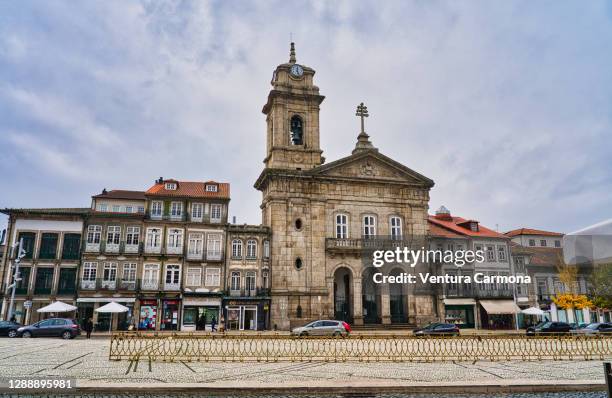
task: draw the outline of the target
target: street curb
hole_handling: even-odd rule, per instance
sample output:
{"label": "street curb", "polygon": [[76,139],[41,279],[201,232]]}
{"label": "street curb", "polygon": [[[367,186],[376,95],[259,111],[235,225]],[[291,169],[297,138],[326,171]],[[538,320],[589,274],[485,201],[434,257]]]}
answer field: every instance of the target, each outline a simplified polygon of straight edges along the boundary
{"label": "street curb", "polygon": [[[596,392],[605,390],[605,383],[600,380],[571,380],[565,381],[517,380],[479,381],[474,384],[465,384],[465,382],[404,382],[400,381],[388,382],[375,381],[351,382],[292,382],[281,384],[266,384],[246,382],[184,383],[177,384],[169,383],[108,383],[87,381],[83,380],[76,383],[77,387],[70,390],[18,390],[20,394],[27,393],[37,395],[51,395],[55,394],[70,395],[95,394],[119,394],[134,393],[139,395],[174,394],[180,393],[194,394],[245,395],[283,394],[299,395],[310,394],[331,394],[370,395],[388,393],[410,394],[421,393],[470,394],[510,393],[574,392]],[[15,393],[18,391],[1,388],[0,393]]]}

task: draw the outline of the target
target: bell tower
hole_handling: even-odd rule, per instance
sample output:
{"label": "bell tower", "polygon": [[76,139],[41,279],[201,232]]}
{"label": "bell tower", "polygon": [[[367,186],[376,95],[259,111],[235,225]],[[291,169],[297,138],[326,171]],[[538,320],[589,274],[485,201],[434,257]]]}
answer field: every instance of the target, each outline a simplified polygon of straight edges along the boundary
{"label": "bell tower", "polygon": [[307,170],[320,165],[325,161],[320,148],[319,125],[319,106],[325,97],[319,94],[319,89],[313,82],[315,71],[308,67],[297,63],[294,43],[291,43],[289,62],[277,66],[273,74],[271,83],[272,87],[262,111],[266,115],[267,127],[267,155],[264,161],[266,169],[275,169]]}

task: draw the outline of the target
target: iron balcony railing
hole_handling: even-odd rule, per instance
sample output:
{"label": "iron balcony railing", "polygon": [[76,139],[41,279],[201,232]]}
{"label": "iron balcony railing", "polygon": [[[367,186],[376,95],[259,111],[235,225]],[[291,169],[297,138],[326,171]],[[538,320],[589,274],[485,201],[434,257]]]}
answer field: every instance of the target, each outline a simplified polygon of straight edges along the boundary
{"label": "iron balcony railing", "polygon": [[481,287],[469,286],[459,286],[454,288],[444,284],[444,295],[447,297],[470,298],[480,298],[484,299],[489,298],[512,298],[513,294],[512,290],[508,288],[501,288],[491,287],[489,290]]}
{"label": "iron balcony railing", "polygon": [[269,296],[270,292],[269,289],[256,288],[254,289],[237,289],[239,290],[231,289],[228,290],[228,296],[233,297],[264,297]]}
{"label": "iron balcony railing", "polygon": [[80,288],[83,290],[90,290],[103,291],[107,290],[116,291],[134,291],[138,290],[139,280],[125,280],[118,278],[112,280],[100,278],[95,279],[97,280],[80,280]]}

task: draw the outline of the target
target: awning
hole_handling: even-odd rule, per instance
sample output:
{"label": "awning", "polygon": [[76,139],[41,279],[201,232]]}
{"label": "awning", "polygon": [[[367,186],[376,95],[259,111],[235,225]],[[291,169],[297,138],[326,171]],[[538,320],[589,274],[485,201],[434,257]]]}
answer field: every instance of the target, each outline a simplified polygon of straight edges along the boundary
{"label": "awning", "polygon": [[511,300],[479,300],[480,303],[484,308],[488,314],[513,314],[520,313],[521,309]]}
{"label": "awning", "polygon": [[445,298],[444,300],[444,304],[447,305],[475,305],[476,303],[475,299],[471,298]]}
{"label": "awning", "polygon": [[117,297],[105,298],[102,297],[98,298],[77,298],[77,302],[80,303],[90,303],[103,302],[105,303],[114,301],[117,302],[122,302],[131,303],[135,302],[135,298],[125,298]]}

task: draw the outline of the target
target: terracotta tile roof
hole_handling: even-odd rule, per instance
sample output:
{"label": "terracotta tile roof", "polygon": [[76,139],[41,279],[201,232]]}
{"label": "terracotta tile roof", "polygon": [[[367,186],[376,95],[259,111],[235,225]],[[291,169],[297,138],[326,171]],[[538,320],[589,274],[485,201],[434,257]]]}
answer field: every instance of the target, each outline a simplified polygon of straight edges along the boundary
{"label": "terracotta tile roof", "polygon": [[145,191],[116,190],[109,190],[111,191],[102,190],[104,191],[100,194],[92,196],[94,198],[122,199],[131,200],[145,200]]}
{"label": "terracotta tile roof", "polygon": [[560,237],[565,235],[561,233],[560,233],[541,230],[525,228],[519,228],[521,229],[517,229],[510,231],[506,232],[505,235],[511,237],[522,235],[533,235],[552,236],[556,236]]}
{"label": "terracotta tile roof", "polygon": [[[230,185],[227,183],[221,183],[213,181],[201,182],[196,182],[180,181],[169,179],[168,180],[158,181],[150,188],[145,193],[146,196],[186,197],[197,198],[207,198],[230,199]],[[169,190],[165,189],[165,183],[172,182],[177,184],[177,190]],[[218,187],[217,192],[206,191],[206,185],[210,185],[215,183]]]}
{"label": "terracotta tile roof", "polygon": [[454,233],[465,236],[474,237],[501,238],[508,239],[507,236],[485,227],[479,224],[479,231],[473,231],[468,227],[458,225],[466,223],[470,221],[460,217],[447,215],[444,219],[441,219],[431,215],[428,218],[429,223],[440,227],[451,231]]}
{"label": "terracotta tile roof", "polygon": [[532,247],[521,247],[521,254],[525,254],[530,256],[530,260],[528,266],[556,266],[560,261],[563,257],[563,252],[561,248],[554,248]]}
{"label": "terracotta tile roof", "polygon": [[429,223],[429,235],[433,237],[452,238],[460,238],[464,239],[467,238],[463,235],[458,234],[453,232],[434,223],[430,222]]}

